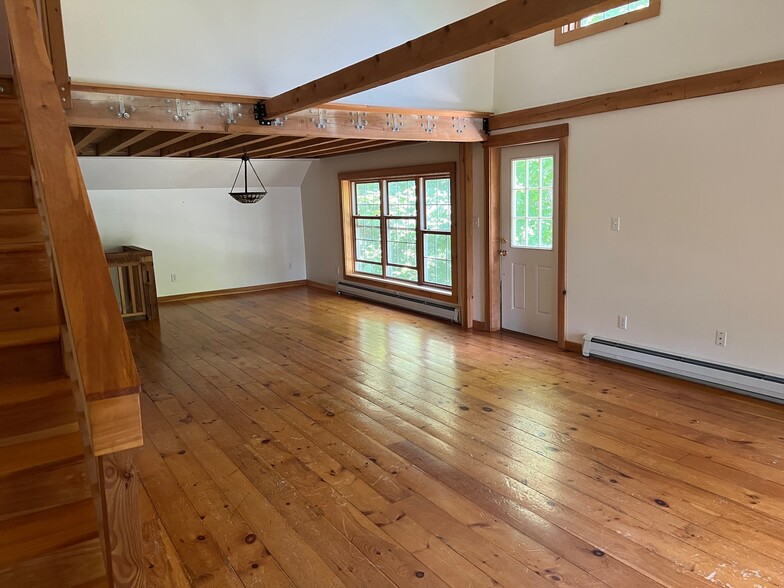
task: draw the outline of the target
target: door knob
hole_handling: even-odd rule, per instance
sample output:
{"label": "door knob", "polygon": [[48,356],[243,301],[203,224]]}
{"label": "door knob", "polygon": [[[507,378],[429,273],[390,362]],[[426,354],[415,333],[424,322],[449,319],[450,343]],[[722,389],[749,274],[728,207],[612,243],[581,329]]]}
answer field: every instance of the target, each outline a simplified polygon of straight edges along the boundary
{"label": "door knob", "polygon": [[508,255],[508,251],[506,250],[500,250],[499,253],[500,256],[506,256]]}

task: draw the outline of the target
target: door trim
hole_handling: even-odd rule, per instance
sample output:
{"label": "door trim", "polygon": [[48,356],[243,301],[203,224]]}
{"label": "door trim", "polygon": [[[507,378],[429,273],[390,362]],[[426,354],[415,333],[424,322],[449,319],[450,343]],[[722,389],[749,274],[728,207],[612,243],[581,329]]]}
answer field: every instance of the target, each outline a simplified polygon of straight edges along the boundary
{"label": "door trim", "polygon": [[499,251],[501,171],[501,149],[505,147],[557,141],[559,157],[558,186],[558,234],[557,238],[558,256],[558,275],[557,332],[558,348],[566,349],[566,244],[568,148],[569,124],[559,124],[522,131],[491,136],[484,144],[485,150],[485,171],[487,196],[486,221],[487,230],[486,257],[487,261],[486,278],[485,322],[488,331],[498,331],[501,327],[500,260]]}

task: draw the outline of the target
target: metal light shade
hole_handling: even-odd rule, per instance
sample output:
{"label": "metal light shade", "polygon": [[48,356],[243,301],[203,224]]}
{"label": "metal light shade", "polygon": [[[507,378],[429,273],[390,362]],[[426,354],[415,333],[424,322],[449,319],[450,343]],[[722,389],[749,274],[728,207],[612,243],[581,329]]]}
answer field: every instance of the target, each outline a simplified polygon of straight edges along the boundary
{"label": "metal light shade", "polygon": [[[268,193],[263,183],[256,172],[247,154],[243,154],[240,166],[229,194],[236,201],[243,204],[251,204],[259,202]],[[261,187],[249,190],[248,185],[248,165],[256,177]],[[244,191],[235,191],[236,182],[241,171],[244,171]]]}

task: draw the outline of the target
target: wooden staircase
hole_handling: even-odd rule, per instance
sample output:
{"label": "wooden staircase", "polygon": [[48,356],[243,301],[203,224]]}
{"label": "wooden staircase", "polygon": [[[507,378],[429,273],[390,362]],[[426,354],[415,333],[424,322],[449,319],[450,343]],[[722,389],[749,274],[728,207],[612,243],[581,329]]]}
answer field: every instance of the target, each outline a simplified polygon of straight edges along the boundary
{"label": "wooden staircase", "polygon": [[59,586],[108,585],[96,508],[88,477],[87,461],[71,383],[65,372],[61,340],[61,317],[39,212],[33,198],[30,157],[19,102],[14,96],[2,96],[0,100],[0,586]]}
{"label": "wooden staircase", "polygon": [[61,24],[46,19],[59,18],[59,0],[0,0],[5,8],[14,66],[14,80],[0,80],[0,215],[0,587],[144,586],[141,528],[138,513],[138,482],[132,452],[142,444],[138,375],[113,290],[102,247],[63,109],[68,103],[59,93],[61,85],[55,81],[50,45]]}

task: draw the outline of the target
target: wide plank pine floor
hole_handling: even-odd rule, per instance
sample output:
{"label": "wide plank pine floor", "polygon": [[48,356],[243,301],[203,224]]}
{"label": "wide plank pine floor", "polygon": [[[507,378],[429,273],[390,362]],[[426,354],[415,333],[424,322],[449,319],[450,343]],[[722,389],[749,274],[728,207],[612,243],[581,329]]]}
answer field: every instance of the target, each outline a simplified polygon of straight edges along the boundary
{"label": "wide plank pine floor", "polygon": [[160,325],[134,322],[128,328],[144,386],[142,409],[146,439],[137,459],[142,484],[141,509],[150,586],[509,586],[513,587],[784,586],[784,407],[559,351],[554,347],[506,334],[467,333],[449,324],[304,287],[247,295],[162,305]]}

